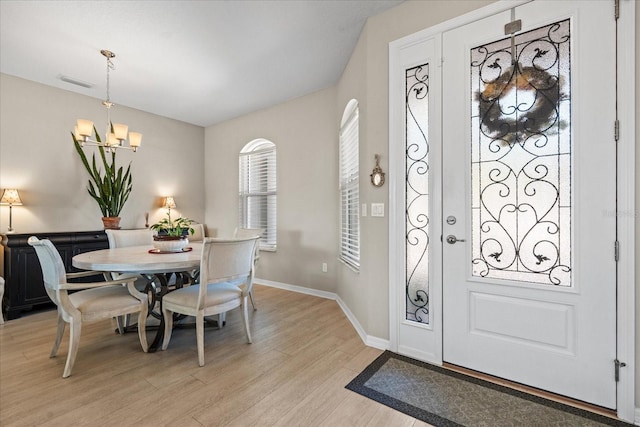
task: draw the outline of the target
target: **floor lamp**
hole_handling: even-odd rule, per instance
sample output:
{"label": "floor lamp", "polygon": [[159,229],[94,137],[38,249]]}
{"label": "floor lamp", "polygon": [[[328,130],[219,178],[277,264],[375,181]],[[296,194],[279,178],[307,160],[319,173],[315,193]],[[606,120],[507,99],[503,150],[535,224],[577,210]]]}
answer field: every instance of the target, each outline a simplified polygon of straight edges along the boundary
{"label": "floor lamp", "polygon": [[12,206],[17,205],[23,205],[21,200],[17,189],[5,189],[0,200],[0,205],[9,205],[9,222],[8,233],[13,233],[14,230],[12,226]]}

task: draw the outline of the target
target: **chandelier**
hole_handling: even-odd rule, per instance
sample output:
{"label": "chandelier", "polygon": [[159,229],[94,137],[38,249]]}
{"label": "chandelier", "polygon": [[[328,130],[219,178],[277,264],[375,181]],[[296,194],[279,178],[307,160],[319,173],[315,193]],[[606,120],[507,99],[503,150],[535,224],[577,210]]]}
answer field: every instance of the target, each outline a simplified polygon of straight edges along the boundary
{"label": "chandelier", "polygon": [[[88,145],[105,147],[109,153],[119,148],[129,149],[135,152],[141,143],[142,134],[137,132],[128,132],[128,125],[116,123],[111,123],[110,116],[110,109],[114,105],[110,100],[110,70],[115,68],[111,58],[116,57],[114,53],[108,50],[100,50],[101,54],[106,58],[107,67],[106,88],[106,100],[101,103],[107,108],[107,127],[105,140],[101,141],[96,130],[96,135],[95,139],[91,139],[94,133],[94,125],[92,121],[84,119],[78,119],[77,123],[74,127],[74,136],[81,146]],[[125,147],[124,143],[128,138],[129,145]]]}

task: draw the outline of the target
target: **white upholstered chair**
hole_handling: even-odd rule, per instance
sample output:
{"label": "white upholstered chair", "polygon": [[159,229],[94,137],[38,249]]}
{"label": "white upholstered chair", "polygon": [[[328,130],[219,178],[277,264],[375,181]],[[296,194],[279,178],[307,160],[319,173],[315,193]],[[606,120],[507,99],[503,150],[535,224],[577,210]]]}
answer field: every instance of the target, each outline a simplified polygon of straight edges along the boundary
{"label": "white upholstered chair", "polygon": [[[252,289],[254,273],[254,253],[257,237],[241,239],[230,239],[204,238],[200,268],[200,280],[199,284],[176,290],[167,294],[163,298],[163,315],[165,323],[164,339],[161,349],[166,350],[170,341],[173,327],[173,313],[179,313],[196,317],[196,333],[199,365],[204,366],[204,317],[223,313],[238,307],[242,308],[245,331],[248,343],[252,342],[249,325],[247,307],[247,298]],[[238,281],[245,286],[243,290],[237,285]]]}
{"label": "white upholstered chair", "polygon": [[[45,239],[41,240],[33,236],[28,239],[28,243],[35,248],[41,267],[46,291],[51,300],[56,304],[58,313],[58,324],[57,333],[50,357],[55,357],[64,333],[66,323],[70,323],[70,342],[65,366],[62,378],[70,377],[78,350],[82,323],[108,319],[129,314],[138,313],[138,333],[140,342],[144,352],[148,349],[145,331],[145,327],[148,308],[147,295],[137,291],[133,285],[135,278],[130,276],[120,276],[115,280],[92,283],[67,283],[68,279],[94,275],[99,272],[91,271],[76,273],[66,273],[65,268],[59,253],[55,247],[50,241]],[[77,292],[68,293],[72,290]]]}
{"label": "white upholstered chair", "polygon": [[110,248],[123,247],[138,246],[147,245],[151,247],[153,244],[153,234],[152,230],[148,229],[120,230],[108,229],[105,232],[107,236],[109,245]]}
{"label": "white upholstered chair", "polygon": [[190,235],[189,236],[188,238],[190,242],[202,242],[206,236],[206,234],[204,224],[198,223],[194,223],[196,224],[191,224],[191,228],[195,229],[194,230],[194,233]]}
{"label": "white upholstered chair", "polygon": [[[234,231],[234,238],[241,238],[258,236],[261,239],[266,229],[262,228],[241,228],[237,227]],[[259,247],[260,241],[256,243],[254,258],[254,271],[257,266],[258,262],[260,258],[260,251]],[[249,295],[253,309],[256,310],[257,308],[254,300],[253,293],[252,291]]]}
{"label": "white upholstered chair", "polygon": [[[153,245],[153,230],[146,228],[144,229],[106,229],[105,232],[108,238],[109,248],[113,248],[137,246],[149,246],[150,249]],[[147,285],[153,281],[152,278],[141,275],[136,275],[136,287],[140,290],[146,289]],[[117,318],[119,332],[124,334],[124,328],[128,327],[130,323],[128,316]],[[111,279],[117,277],[118,273],[111,273]]]}

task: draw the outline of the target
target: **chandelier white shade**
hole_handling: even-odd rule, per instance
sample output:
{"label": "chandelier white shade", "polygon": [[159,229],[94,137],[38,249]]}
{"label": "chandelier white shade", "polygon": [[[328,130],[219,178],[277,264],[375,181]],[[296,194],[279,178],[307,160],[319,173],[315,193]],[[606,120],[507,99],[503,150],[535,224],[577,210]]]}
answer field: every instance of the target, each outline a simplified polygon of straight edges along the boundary
{"label": "chandelier white shade", "polygon": [[[92,139],[94,132],[94,125],[93,121],[85,119],[78,119],[74,129],[74,135],[77,141],[82,145],[92,145],[105,147],[109,151],[121,148],[129,149],[135,152],[141,145],[142,134],[137,132],[128,132],[128,125],[117,123],[111,123],[110,116],[110,109],[114,105],[110,100],[110,70],[114,68],[112,60],[116,55],[108,50],[101,50],[101,54],[106,57],[107,63],[107,99],[101,103],[107,108],[107,126],[104,140],[100,139],[96,131],[96,138]],[[128,140],[128,146],[124,144]]]}

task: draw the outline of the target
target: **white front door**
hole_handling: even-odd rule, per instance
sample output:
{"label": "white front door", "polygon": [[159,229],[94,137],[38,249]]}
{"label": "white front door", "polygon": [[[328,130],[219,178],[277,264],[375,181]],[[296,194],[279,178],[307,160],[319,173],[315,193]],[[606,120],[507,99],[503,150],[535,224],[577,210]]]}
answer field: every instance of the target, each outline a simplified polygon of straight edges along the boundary
{"label": "white front door", "polygon": [[[616,265],[614,260],[616,192],[616,155],[613,128],[615,117],[615,27],[611,1],[536,1],[443,33],[442,183],[443,249],[443,361],[610,408],[616,408],[614,365],[616,357]],[[504,34],[504,26],[515,18],[522,20],[522,27],[513,40]]]}

